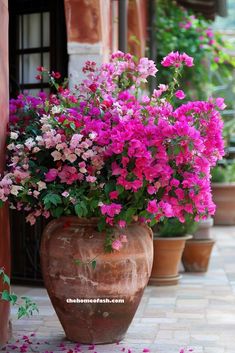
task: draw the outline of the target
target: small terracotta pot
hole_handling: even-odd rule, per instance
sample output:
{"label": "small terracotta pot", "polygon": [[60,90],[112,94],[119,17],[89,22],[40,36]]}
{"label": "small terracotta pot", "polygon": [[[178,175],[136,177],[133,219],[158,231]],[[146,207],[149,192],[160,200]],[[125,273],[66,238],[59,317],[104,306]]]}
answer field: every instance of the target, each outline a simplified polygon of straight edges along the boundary
{"label": "small terracotta pot", "polygon": [[192,238],[191,234],[181,237],[154,237],[154,258],[152,271],[149,283],[151,285],[157,285],[161,286],[166,285],[173,285],[177,284],[180,278],[178,271],[179,271],[179,267],[186,240]]}
{"label": "small terracotta pot", "polygon": [[[85,220],[74,217],[62,217],[49,223],[44,230],[41,245],[41,256],[42,270],[46,288],[59,319],[69,340],[87,344],[94,343],[99,344],[110,343],[122,340],[134,316],[151,272],[153,257],[153,251],[152,230],[146,226],[135,222],[124,229],[114,228],[115,236],[125,233],[129,241],[124,244],[122,249],[113,253],[104,253],[104,243],[105,233],[98,232],[96,219]],[[98,299],[106,300],[105,303],[98,302],[88,303],[68,303],[66,299]],[[75,265],[75,258],[86,262],[97,256],[97,264],[94,270],[91,265]],[[106,299],[111,300],[122,299],[125,303],[108,303]]]}
{"label": "small terracotta pot", "polygon": [[212,183],[212,188],[213,200],[216,205],[216,210],[214,218],[214,224],[217,225],[235,225],[235,183]]}
{"label": "small terracotta pot", "polygon": [[182,257],[182,261],[184,268],[186,272],[206,272],[208,269],[211,253],[215,242],[213,239],[203,240],[197,240],[191,239],[193,240],[188,240],[185,245],[184,251]]}

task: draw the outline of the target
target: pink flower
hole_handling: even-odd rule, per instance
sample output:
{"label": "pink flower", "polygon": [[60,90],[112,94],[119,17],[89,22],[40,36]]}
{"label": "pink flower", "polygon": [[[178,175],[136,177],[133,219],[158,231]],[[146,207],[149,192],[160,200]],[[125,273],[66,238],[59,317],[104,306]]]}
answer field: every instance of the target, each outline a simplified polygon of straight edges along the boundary
{"label": "pink flower", "polygon": [[93,183],[98,179],[94,176],[89,175],[89,176],[86,177],[86,181],[92,183]]}
{"label": "pink flower", "polygon": [[118,192],[117,191],[113,191],[109,193],[109,196],[111,200],[119,199],[118,198]]}
{"label": "pink flower", "polygon": [[213,30],[210,28],[209,27],[206,31],[206,34],[208,38],[213,38],[214,36]]}
{"label": "pink flower", "polygon": [[111,217],[113,217],[118,214],[119,214],[122,208],[122,205],[114,203],[110,204],[105,204],[101,205],[101,212],[103,215],[107,215],[106,214]]}
{"label": "pink flower", "polygon": [[180,90],[178,90],[175,92],[175,96],[179,99],[181,100],[185,98],[185,94],[184,91]]}
{"label": "pink flower", "polygon": [[154,61],[150,60],[147,58],[141,58],[137,67],[138,73],[140,73],[140,76],[145,79],[146,78],[149,76],[155,76],[156,72],[158,71],[155,65]]}
{"label": "pink flower", "polygon": [[123,243],[124,243],[128,242],[127,237],[126,235],[122,234],[119,236],[119,240]]}
{"label": "pink flower", "polygon": [[50,182],[55,180],[58,174],[58,170],[54,168],[51,168],[45,175],[45,180],[46,182]]}
{"label": "pink flower", "polygon": [[115,250],[119,251],[122,247],[122,242],[119,240],[117,239],[113,241],[112,244],[112,249]]}
{"label": "pink flower", "polygon": [[156,187],[152,186],[148,186],[147,188],[148,194],[153,195],[155,193],[156,193],[157,190]]}
{"label": "pink flower", "polygon": [[34,225],[36,223],[36,219],[33,212],[29,214],[26,218],[26,222],[28,222],[32,225]]}
{"label": "pink flower", "polygon": [[193,60],[194,60],[193,57],[188,56],[186,53],[182,53],[180,57],[182,62],[188,67],[192,67],[194,65]]}
{"label": "pink flower", "polygon": [[119,219],[118,224],[120,228],[125,228],[126,226],[126,221],[122,220],[120,220]]}
{"label": "pink flower", "polygon": [[158,208],[156,200],[153,200],[148,202],[147,211],[152,214],[154,214],[158,212]]}
{"label": "pink flower", "polygon": [[58,173],[58,175],[62,183],[65,183],[69,185],[73,184],[73,182],[78,180],[79,178],[79,174],[78,176],[77,170],[76,168],[71,166],[65,165],[62,170]]}
{"label": "pink flower", "polygon": [[224,98],[216,98],[216,103],[217,107],[221,110],[224,110],[226,108],[226,104],[224,102]]}
{"label": "pink flower", "polygon": [[178,52],[172,52],[165,57],[163,59],[161,63],[164,67],[174,66],[175,68],[179,67],[183,64],[184,64],[189,67],[193,66],[193,58],[189,56],[185,53],[181,54],[177,51]]}

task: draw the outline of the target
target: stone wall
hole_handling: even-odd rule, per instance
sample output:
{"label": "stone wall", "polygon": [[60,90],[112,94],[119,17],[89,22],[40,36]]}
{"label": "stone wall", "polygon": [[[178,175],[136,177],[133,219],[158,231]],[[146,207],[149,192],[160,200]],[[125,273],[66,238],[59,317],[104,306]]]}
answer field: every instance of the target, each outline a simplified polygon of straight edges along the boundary
{"label": "stone wall", "polygon": [[[110,53],[117,50],[118,36],[118,0],[64,0],[67,31],[67,48],[69,56],[69,65],[68,69],[70,84],[71,87],[83,78],[82,68],[86,60],[96,61],[99,64],[108,60]],[[147,9],[148,1],[144,0],[128,0],[128,51],[137,56],[145,56],[147,18]]]}

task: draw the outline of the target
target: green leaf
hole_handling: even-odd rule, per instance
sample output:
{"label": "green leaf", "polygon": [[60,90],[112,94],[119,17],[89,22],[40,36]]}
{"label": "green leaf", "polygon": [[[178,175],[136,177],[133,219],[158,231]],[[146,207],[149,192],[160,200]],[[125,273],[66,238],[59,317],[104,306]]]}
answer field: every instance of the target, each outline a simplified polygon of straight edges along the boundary
{"label": "green leaf", "polygon": [[51,211],[53,217],[58,218],[63,214],[64,210],[64,208],[62,207],[57,207],[56,209],[52,210]]}
{"label": "green leaf", "polygon": [[175,145],[177,146],[174,146],[173,151],[174,155],[178,155],[179,154],[181,150],[179,145]]}
{"label": "green leaf", "polygon": [[97,209],[99,201],[100,200],[97,200],[93,199],[90,203],[90,209],[93,210]]}
{"label": "green leaf", "polygon": [[19,307],[17,315],[18,320],[19,319],[23,317],[28,316],[27,310],[22,306],[20,307]]}
{"label": "green leaf", "polygon": [[93,269],[97,268],[96,267],[96,263],[97,264],[96,260],[93,260],[91,263]]}
{"label": "green leaf", "polygon": [[3,275],[3,282],[8,284],[10,287],[10,278],[8,276],[8,274],[7,276],[4,272]]}
{"label": "green leaf", "polygon": [[136,213],[136,209],[131,207],[130,208],[129,207],[125,213],[124,212],[124,217],[127,222],[128,223],[132,221],[132,218],[135,213]]}
{"label": "green leaf", "polygon": [[83,215],[83,209],[81,205],[82,204],[76,204],[74,207],[76,215],[79,217],[82,217]]}
{"label": "green leaf", "polygon": [[98,231],[100,232],[104,231],[105,227],[106,229],[106,224],[105,219],[103,216],[101,219],[100,217],[97,227],[98,227]]}
{"label": "green leaf", "polygon": [[43,200],[45,204],[45,205],[52,204],[55,206],[57,206],[57,205],[62,203],[62,200],[60,196],[56,194],[50,193],[51,194],[47,194]]}
{"label": "green leaf", "polygon": [[123,193],[125,189],[124,188],[123,186],[119,185],[117,185],[116,190],[118,191],[119,195]]}
{"label": "green leaf", "polygon": [[10,295],[8,291],[6,290],[4,290],[1,295],[1,299],[6,301],[10,301]]}
{"label": "green leaf", "polygon": [[10,303],[11,301],[12,305],[15,305],[18,299],[18,296],[15,294],[10,294]]}
{"label": "green leaf", "polygon": [[73,121],[71,124],[70,122],[70,126],[73,131],[77,130],[76,129],[76,127]]}

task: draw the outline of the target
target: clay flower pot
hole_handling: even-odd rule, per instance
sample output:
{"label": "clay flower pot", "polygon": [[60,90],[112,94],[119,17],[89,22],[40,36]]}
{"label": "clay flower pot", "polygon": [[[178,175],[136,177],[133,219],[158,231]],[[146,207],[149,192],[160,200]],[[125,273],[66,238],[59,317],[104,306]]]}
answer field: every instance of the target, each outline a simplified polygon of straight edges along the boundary
{"label": "clay flower pot", "polygon": [[[44,230],[41,245],[41,259],[43,275],[47,291],[68,339],[86,344],[93,343],[99,344],[110,343],[122,340],[134,316],[151,272],[153,257],[153,251],[152,230],[146,226],[135,223],[128,226],[125,230],[115,229],[116,235],[126,233],[128,240],[121,250],[111,253],[104,253],[103,248],[105,234],[97,231],[97,219],[86,220],[75,217],[63,217],[50,222]],[[86,299],[105,300],[105,303],[98,302],[86,303],[68,303],[66,299]],[[90,265],[76,265],[74,260],[79,259],[85,262],[92,259],[98,255],[95,269]],[[107,303],[107,301],[123,299],[125,303]]]}
{"label": "clay flower pot", "polygon": [[206,272],[208,269],[211,254],[215,241],[212,239],[207,239],[197,240],[193,239],[191,240],[187,240],[184,250],[182,258],[182,262],[185,270],[187,272]]}
{"label": "clay flower pot", "polygon": [[149,283],[151,285],[157,285],[161,286],[166,285],[173,285],[177,284],[180,278],[179,272],[179,267],[186,240],[191,238],[191,235],[187,235],[180,237],[154,237],[154,258],[152,271]]}
{"label": "clay flower pot", "polygon": [[235,225],[235,183],[212,183],[212,188],[213,200],[216,205],[216,210],[214,218],[214,221],[215,225]]}

